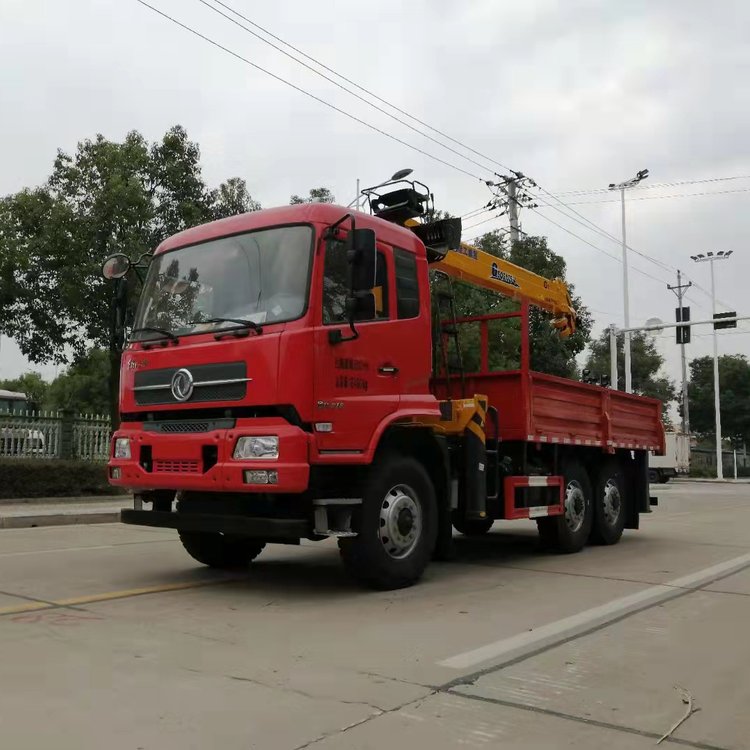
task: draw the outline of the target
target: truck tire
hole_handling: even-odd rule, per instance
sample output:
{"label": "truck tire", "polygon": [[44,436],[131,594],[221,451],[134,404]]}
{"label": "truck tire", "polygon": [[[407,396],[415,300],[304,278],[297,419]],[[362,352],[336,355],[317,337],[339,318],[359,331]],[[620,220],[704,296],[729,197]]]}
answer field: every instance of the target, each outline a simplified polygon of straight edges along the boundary
{"label": "truck tire", "polygon": [[340,554],[346,567],[359,582],[376,589],[389,590],[410,586],[421,577],[432,555],[437,536],[437,502],[434,488],[424,467],[414,458],[386,454],[373,465],[364,493],[363,502],[353,519],[353,527],[359,534],[355,537],[339,539]]}
{"label": "truck tire", "polygon": [[252,538],[225,535],[214,532],[202,532],[180,531],[179,536],[184,548],[196,561],[213,568],[232,569],[247,567],[252,560],[259,555],[265,546],[265,542]]}
{"label": "truck tire", "polygon": [[626,515],[626,500],[623,470],[620,462],[614,459],[610,459],[605,462],[598,471],[595,481],[594,492],[594,520],[591,533],[591,539],[592,543],[609,545],[616,544],[622,536]]}
{"label": "truck tire", "polygon": [[587,472],[578,462],[569,462],[563,471],[564,479],[564,511],[562,515],[538,519],[537,524],[542,545],[560,553],[567,554],[579,552],[585,545],[590,535],[594,518],[591,485]]}
{"label": "truck tire", "polygon": [[649,469],[649,483],[652,484],[660,483],[660,473],[655,469]]}
{"label": "truck tire", "polygon": [[482,519],[468,519],[458,514],[455,510],[452,515],[452,524],[455,530],[466,536],[480,536],[485,534],[490,530],[494,523],[494,519],[490,518]]}

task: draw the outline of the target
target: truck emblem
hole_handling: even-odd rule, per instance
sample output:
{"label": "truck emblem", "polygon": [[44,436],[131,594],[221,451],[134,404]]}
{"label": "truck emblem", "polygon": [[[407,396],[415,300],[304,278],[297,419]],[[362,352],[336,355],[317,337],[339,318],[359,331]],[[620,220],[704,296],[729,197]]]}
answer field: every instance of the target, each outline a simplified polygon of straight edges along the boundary
{"label": "truck emblem", "polygon": [[178,401],[183,402],[188,400],[192,395],[194,388],[194,382],[192,374],[189,370],[184,368],[178,370],[173,376],[171,382],[171,391],[174,398]]}

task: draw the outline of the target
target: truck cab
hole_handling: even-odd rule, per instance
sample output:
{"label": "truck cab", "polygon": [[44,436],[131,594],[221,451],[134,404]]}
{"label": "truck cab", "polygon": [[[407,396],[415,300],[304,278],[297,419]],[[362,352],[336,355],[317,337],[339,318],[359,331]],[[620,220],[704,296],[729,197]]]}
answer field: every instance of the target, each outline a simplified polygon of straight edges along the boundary
{"label": "truck cab", "polygon": [[[111,482],[138,490],[171,489],[178,477],[183,490],[295,493],[309,489],[311,465],[371,463],[379,435],[393,422],[417,414],[438,414],[438,403],[429,390],[431,351],[429,287],[424,246],[411,231],[369,215],[326,204],[309,204],[249,213],[182,232],[158,246],[149,268],[130,340],[122,356],[120,391],[121,426],[114,439],[117,449],[110,466]],[[375,235],[373,306],[356,312],[354,333],[348,320],[350,231],[370,228]],[[348,214],[347,226],[330,227]]]}

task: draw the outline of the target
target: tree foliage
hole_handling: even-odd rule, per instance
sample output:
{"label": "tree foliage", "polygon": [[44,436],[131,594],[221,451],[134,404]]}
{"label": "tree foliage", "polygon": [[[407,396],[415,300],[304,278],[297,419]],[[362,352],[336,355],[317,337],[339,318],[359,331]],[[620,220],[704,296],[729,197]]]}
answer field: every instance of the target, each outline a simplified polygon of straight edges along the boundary
{"label": "tree foliage", "polygon": [[80,142],[74,155],[59,151],[47,183],[37,189],[23,191],[0,200],[0,304],[3,310],[0,331],[16,340],[23,353],[35,362],[53,361],[64,362],[83,354],[92,344],[104,347],[108,344],[111,286],[100,276],[101,261],[116,251],[135,257],[154,249],[163,239],[186,228],[216,218],[258,208],[241,179],[232,178],[213,191],[207,189],[201,174],[199,149],[181,126],[174,126],[158,142],[150,144],[136,131],[130,132],[120,144],[100,136]]}
{"label": "tree foliage", "polygon": [[[631,337],[631,372],[633,392],[642,395],[660,399],[663,404],[663,415],[665,422],[669,425],[668,408],[676,397],[675,383],[660,372],[665,360],[657,350],[653,336],[647,332],[632,332]],[[609,331],[605,330],[599,337],[590,344],[590,352],[586,366],[594,377],[610,376],[610,340]],[[624,336],[617,336],[618,389],[624,390],[625,385],[624,362]]]}
{"label": "tree foliage", "polygon": [[107,383],[110,365],[108,353],[101,348],[92,348],[74,361],[71,365],[50,384],[45,402],[46,407],[55,410],[70,408],[82,414],[107,414],[109,409],[109,391]]}
{"label": "tree foliage", "polygon": [[[750,365],[744,355],[723,355],[719,357],[719,375],[722,433],[737,447],[750,442]],[[706,437],[714,438],[715,432],[714,390],[713,375],[713,359],[707,356],[692,360],[690,364],[689,401],[691,427],[693,431]]]}
{"label": "tree foliage", "polygon": [[306,203],[335,203],[335,197],[331,191],[331,190],[325,187],[318,187],[310,189],[307,197],[303,197],[295,194],[290,197],[289,205],[294,205]]}

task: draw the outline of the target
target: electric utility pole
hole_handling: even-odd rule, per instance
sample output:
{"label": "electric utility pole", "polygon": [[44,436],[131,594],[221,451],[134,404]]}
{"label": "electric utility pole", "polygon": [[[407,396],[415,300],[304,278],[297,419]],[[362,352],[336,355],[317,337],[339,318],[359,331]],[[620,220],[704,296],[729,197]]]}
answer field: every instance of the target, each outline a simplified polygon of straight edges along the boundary
{"label": "electric utility pole", "polygon": [[[681,425],[683,434],[689,434],[690,429],[688,388],[686,355],[685,344],[690,342],[690,326],[676,328],[676,339],[681,349],[681,374],[682,378],[681,393],[681,402],[682,406]],[[676,317],[676,322],[686,322],[689,318],[689,310],[683,306],[683,290],[692,287],[692,281],[682,285],[681,278],[681,271],[677,270],[677,286],[667,285],[668,290],[675,292],[678,302]]]}
{"label": "electric utility pole", "polygon": [[519,241],[519,228],[518,211],[517,188],[517,177],[513,177],[508,179],[506,183],[506,193],[508,201],[508,208],[511,246]]}

